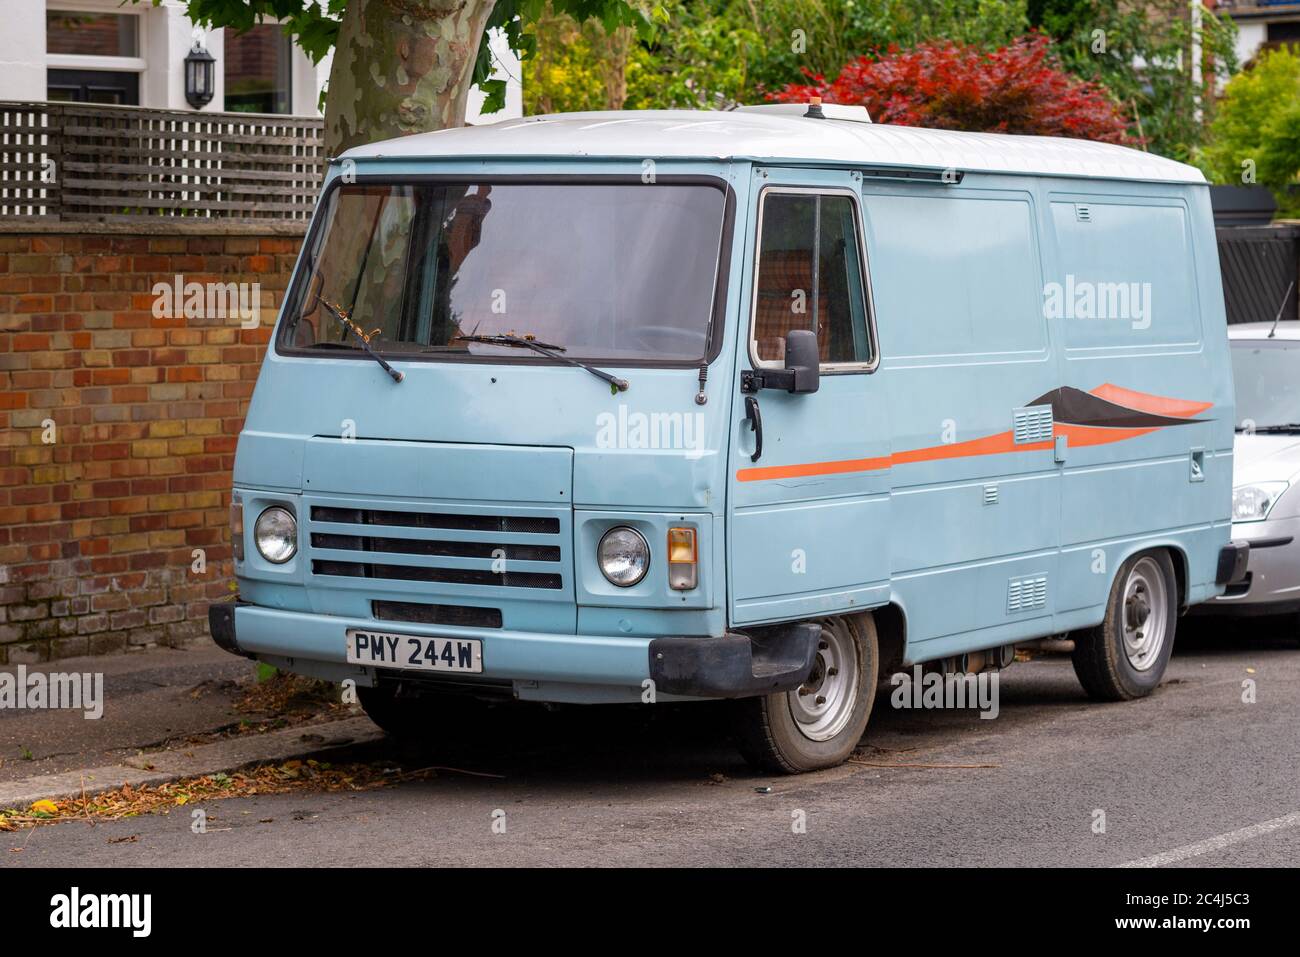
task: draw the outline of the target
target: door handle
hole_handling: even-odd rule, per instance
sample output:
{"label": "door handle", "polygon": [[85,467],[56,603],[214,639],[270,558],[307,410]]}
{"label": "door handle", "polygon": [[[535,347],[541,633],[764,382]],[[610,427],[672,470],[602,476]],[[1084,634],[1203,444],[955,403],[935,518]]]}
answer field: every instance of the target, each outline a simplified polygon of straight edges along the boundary
{"label": "door handle", "polygon": [[763,445],[763,432],[760,408],[756,396],[745,396],[746,419],[755,435],[755,450],[751,456],[751,462],[756,462],[761,457]]}

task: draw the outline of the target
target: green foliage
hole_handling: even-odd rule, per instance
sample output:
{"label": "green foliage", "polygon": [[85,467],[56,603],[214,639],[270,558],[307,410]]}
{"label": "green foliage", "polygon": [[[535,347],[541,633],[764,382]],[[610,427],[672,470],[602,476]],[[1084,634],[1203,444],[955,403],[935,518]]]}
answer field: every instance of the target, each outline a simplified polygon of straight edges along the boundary
{"label": "green foliage", "polygon": [[742,22],[710,11],[710,4],[668,0],[650,11],[651,28],[634,32],[622,23],[611,28],[594,19],[580,24],[556,5],[526,27],[523,35],[535,54],[524,64],[524,111],[531,113],[604,109],[707,108],[741,100],[746,95],[748,80],[747,65],[760,38]]}
{"label": "green foliage", "polygon": [[1300,216],[1300,195],[1285,189],[1300,179],[1300,55],[1285,47],[1262,54],[1252,68],[1235,76],[1227,85],[1211,128],[1212,142],[1200,155],[1201,164],[1209,176],[1217,182],[1228,184],[1243,184],[1256,181],[1275,190],[1281,215]]}
{"label": "green foliage", "polygon": [[1025,0],[765,0],[761,2],[729,2],[717,4],[747,20],[761,42],[754,52],[752,74],[757,89],[770,92],[805,80],[804,70],[831,80],[846,63],[860,56],[893,46],[910,47],[930,39],[943,39],[990,48],[1000,47],[1024,32],[1028,25]]}
{"label": "green foliage", "polygon": [[[937,36],[994,48],[1023,33],[1027,26],[1026,0],[665,0],[646,13],[651,30],[639,29],[635,46],[625,54],[607,43],[609,31],[598,21],[589,21],[580,32],[565,26],[564,5],[556,1],[551,14],[535,15],[522,32],[532,49],[543,48],[541,68],[525,69],[524,91],[526,112],[542,112],[616,107],[639,108],[709,107],[738,102],[761,102],[764,93],[807,80],[805,71],[833,78],[844,64],[865,53],[895,45],[906,47]],[[621,61],[627,96],[609,98],[600,87]]]}
{"label": "green foliage", "polygon": [[1061,59],[1069,72],[1104,85],[1134,118],[1133,133],[1142,138],[1150,151],[1188,162],[1204,142],[1213,102],[1206,92],[1235,73],[1235,25],[1228,17],[1202,11],[1203,89],[1194,86],[1190,67],[1192,32],[1187,0],[1029,0],[1030,23],[1056,38]]}

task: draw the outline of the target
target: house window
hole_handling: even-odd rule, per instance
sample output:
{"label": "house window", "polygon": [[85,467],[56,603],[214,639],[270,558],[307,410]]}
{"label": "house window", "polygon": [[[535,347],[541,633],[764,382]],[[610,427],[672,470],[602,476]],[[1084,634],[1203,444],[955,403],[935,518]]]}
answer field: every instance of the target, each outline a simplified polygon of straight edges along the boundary
{"label": "house window", "polygon": [[239,35],[228,29],[225,36],[224,52],[225,110],[235,112],[286,114],[291,113],[291,67],[292,41],[277,24],[259,24]]}
{"label": "house window", "polygon": [[128,105],[139,105],[140,17],[132,14],[102,13],[48,9],[46,13],[46,41],[49,66],[47,73],[47,96],[48,100]]}
{"label": "house window", "polygon": [[46,17],[47,53],[87,56],[134,57],[139,56],[138,24],[139,18],[134,15],[48,10]]}

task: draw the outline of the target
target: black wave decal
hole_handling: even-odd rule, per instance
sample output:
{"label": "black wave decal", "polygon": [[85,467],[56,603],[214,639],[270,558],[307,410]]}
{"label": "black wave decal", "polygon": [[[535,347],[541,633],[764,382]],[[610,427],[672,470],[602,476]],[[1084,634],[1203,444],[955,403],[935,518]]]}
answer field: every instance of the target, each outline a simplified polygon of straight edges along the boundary
{"label": "black wave decal", "polygon": [[1072,387],[1062,387],[1041,396],[1028,405],[1051,405],[1055,422],[1074,425],[1125,428],[1147,428],[1180,425],[1204,421],[1200,419],[1165,416],[1129,408]]}

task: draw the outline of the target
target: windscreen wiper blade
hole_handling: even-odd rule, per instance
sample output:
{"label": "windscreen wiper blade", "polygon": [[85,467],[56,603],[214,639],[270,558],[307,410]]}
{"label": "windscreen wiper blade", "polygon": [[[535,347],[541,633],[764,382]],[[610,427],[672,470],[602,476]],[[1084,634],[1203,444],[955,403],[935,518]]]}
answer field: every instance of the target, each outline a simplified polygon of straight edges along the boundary
{"label": "windscreen wiper blade", "polygon": [[341,308],[333,304],[323,296],[318,295],[316,300],[326,307],[344,327],[346,331],[350,331],[354,334],[364,351],[379,364],[395,383],[399,383],[403,381],[405,374],[393,368],[390,364],[377,354],[369,344],[369,337],[350,318]]}
{"label": "windscreen wiper blade", "polygon": [[1264,426],[1256,426],[1252,429],[1244,430],[1255,433],[1295,433],[1300,432],[1300,423],[1289,423],[1285,424],[1280,424]]}
{"label": "windscreen wiper blade", "polygon": [[453,337],[453,340],[527,348],[548,357],[585,370],[610,385],[612,394],[628,390],[630,384],[626,381],[584,362],[559,354],[564,347],[510,334],[496,335],[462,335]]}

